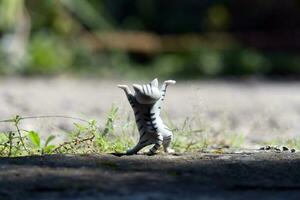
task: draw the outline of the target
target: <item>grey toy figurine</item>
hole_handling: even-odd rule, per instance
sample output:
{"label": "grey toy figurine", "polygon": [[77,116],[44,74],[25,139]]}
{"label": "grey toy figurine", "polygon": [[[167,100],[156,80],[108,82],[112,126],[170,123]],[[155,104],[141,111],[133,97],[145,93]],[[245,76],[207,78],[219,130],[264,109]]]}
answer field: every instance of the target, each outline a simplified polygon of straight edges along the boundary
{"label": "grey toy figurine", "polygon": [[150,155],[154,155],[161,145],[163,145],[164,151],[167,153],[174,153],[174,150],[170,148],[170,145],[172,138],[173,133],[163,122],[160,116],[161,105],[164,100],[165,95],[166,91],[168,85],[177,83],[173,80],[168,80],[164,82],[160,89],[158,86],[158,81],[159,80],[155,79],[148,84],[141,85],[133,84],[135,94],[132,93],[127,85],[118,85],[119,88],[123,89],[134,112],[137,126],[139,131],[140,137],[138,142],[136,146],[126,152],[127,155],[137,154],[140,150],[146,146],[150,145],[154,145],[147,154]]}

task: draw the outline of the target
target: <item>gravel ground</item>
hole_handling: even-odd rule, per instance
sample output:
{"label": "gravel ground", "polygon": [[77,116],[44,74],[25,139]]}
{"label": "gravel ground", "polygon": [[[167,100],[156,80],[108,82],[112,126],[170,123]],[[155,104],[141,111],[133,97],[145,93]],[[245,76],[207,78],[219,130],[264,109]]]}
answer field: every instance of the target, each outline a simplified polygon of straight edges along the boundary
{"label": "gravel ground", "polygon": [[[252,144],[277,138],[294,138],[300,136],[300,82],[262,82],[250,81],[244,82],[208,81],[190,82],[178,81],[176,85],[169,87],[163,109],[170,117],[174,123],[180,124],[188,117],[195,128],[202,128],[214,134],[236,133],[245,135],[246,142]],[[115,86],[119,83],[128,83],[124,81],[65,78],[1,78],[0,83],[0,118],[5,119],[17,114],[24,116],[53,115],[66,115],[88,119],[95,119],[102,125],[106,114],[113,103],[120,107],[120,112],[125,119],[131,111],[128,103],[122,91]],[[23,128],[39,130],[50,129],[52,133],[62,129],[69,129],[71,125],[70,120],[56,119],[49,119],[45,120],[31,120],[23,121]],[[0,129],[4,130],[9,129],[8,124],[0,124]],[[50,131],[44,131],[45,135]]]}
{"label": "gravel ground", "polygon": [[163,155],[150,157],[141,155],[117,157],[112,155],[88,155],[84,156],[56,155],[15,158],[0,158],[0,198],[5,200],[16,199],[38,199],[42,200],[63,199],[119,199],[135,199],[139,200],[150,199],[173,199],[177,200],[188,199],[220,200],[231,199],[270,199],[274,200],[285,199],[293,199],[298,200],[300,196],[300,153],[267,153],[222,154],[203,154],[197,153],[173,156],[169,155]]}

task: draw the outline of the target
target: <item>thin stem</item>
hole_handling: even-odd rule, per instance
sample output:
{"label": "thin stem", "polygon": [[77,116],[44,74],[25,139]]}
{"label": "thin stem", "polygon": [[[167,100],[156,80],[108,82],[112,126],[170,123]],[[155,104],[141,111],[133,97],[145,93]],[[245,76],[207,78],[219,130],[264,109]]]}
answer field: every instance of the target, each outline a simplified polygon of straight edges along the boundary
{"label": "thin stem", "polygon": [[11,155],[12,149],[12,136],[13,132],[9,132],[9,148],[8,157],[12,156]]}
{"label": "thin stem", "polygon": [[[71,119],[80,121],[88,123],[90,122],[87,120],[75,117],[68,116],[58,115],[42,115],[40,116],[33,116],[19,117],[18,120],[32,119],[49,118],[58,118]],[[10,119],[0,120],[0,123],[15,122],[16,120],[16,118],[12,118],[14,119]]]}
{"label": "thin stem", "polygon": [[16,121],[15,124],[15,126],[17,130],[19,137],[20,140],[23,147],[24,147],[25,151],[27,151],[28,155],[30,153],[28,149],[27,149],[23,140],[19,126],[19,124],[18,126],[19,121]]}
{"label": "thin stem", "polygon": [[45,116],[31,116],[23,117],[19,118],[22,120],[27,119],[33,119],[48,118],[58,118],[71,119],[80,121],[84,122],[89,123],[89,121],[81,118],[73,117],[69,116],[57,115],[51,115],[53,116],[49,115],[50,116],[43,115]]}
{"label": "thin stem", "polygon": [[72,143],[81,143],[87,141],[92,141],[95,137],[95,135],[93,135],[90,137],[81,139],[81,140],[76,139],[69,142],[65,142],[54,149],[53,152],[57,152],[60,148],[65,147],[67,145],[72,145]]}

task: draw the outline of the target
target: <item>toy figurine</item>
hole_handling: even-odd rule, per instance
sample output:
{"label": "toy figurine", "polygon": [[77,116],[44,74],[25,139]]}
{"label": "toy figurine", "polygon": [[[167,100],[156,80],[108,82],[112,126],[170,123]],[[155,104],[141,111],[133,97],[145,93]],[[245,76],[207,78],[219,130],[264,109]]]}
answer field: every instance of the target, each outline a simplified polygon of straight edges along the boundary
{"label": "toy figurine", "polygon": [[164,100],[165,95],[166,91],[168,85],[177,83],[173,80],[169,80],[164,82],[159,90],[158,84],[158,80],[154,79],[151,83],[142,85],[133,84],[135,94],[132,93],[127,85],[118,85],[119,88],[123,89],[133,109],[135,116],[136,122],[139,132],[140,136],[138,144],[134,147],[126,152],[127,155],[138,154],[136,153],[146,146],[150,145],[154,145],[147,154],[150,155],[154,155],[161,145],[163,145],[164,151],[167,153],[174,153],[174,150],[170,148],[170,145],[172,138],[173,133],[163,122],[160,116],[161,105]]}

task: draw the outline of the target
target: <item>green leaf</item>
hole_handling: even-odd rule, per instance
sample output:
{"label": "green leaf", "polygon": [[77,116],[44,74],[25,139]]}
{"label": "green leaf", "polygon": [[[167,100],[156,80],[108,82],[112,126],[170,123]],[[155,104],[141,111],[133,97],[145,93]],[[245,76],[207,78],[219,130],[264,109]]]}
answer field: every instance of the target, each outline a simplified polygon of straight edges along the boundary
{"label": "green leaf", "polygon": [[43,150],[44,153],[51,153],[53,150],[54,149],[57,147],[54,145],[48,145],[50,146],[46,146]]}
{"label": "green leaf", "polygon": [[47,139],[45,143],[45,149],[51,141],[55,139],[55,136],[51,135],[47,138]]}
{"label": "green leaf", "polygon": [[29,137],[31,141],[35,146],[36,148],[40,148],[40,137],[38,133],[34,131],[30,131],[29,133]]}

